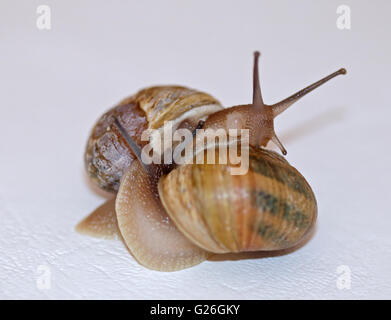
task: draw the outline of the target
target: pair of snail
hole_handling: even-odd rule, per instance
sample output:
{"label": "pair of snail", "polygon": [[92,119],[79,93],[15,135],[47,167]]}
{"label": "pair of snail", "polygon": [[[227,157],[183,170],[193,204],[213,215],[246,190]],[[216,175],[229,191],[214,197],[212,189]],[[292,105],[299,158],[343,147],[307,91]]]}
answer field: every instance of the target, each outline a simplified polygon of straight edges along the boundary
{"label": "pair of snail", "polygon": [[[273,105],[266,105],[263,101],[259,82],[258,67],[259,52],[254,52],[253,99],[251,104],[223,108],[217,99],[206,93],[179,86],[158,86],[145,89],[124,100],[103,115],[94,126],[86,147],[85,162],[89,177],[102,189],[116,193],[115,199],[109,200],[77,225],[77,230],[95,236],[110,237],[120,235],[132,254],[141,264],[151,269],[163,271],[173,271],[193,266],[207,259],[209,255],[231,252],[279,250],[292,247],[302,241],[315,225],[317,214],[317,205],[313,191],[303,176],[281,156],[275,152],[263,148],[270,141],[274,142],[285,156],[287,152],[274,131],[274,118],[306,94],[338,75],[347,73],[343,68]],[[178,165],[151,164],[147,165],[141,161],[141,148],[148,143],[140,138],[146,129],[164,130],[167,120],[174,124],[174,128],[186,128],[193,132],[199,129],[230,129],[233,123],[237,129],[249,129],[249,168],[245,175],[232,175],[229,170],[236,165],[232,163],[202,164],[189,163]],[[220,141],[214,147],[217,153]]]}

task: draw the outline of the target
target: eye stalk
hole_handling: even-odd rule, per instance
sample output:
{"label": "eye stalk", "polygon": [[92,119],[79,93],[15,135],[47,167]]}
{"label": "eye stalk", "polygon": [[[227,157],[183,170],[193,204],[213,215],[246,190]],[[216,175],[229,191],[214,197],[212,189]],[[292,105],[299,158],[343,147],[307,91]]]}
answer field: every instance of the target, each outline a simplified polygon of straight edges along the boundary
{"label": "eye stalk", "polygon": [[270,105],[265,104],[263,101],[259,79],[258,62],[260,54],[257,50],[254,54],[253,83],[253,101],[249,108],[253,109],[249,113],[247,121],[247,127],[254,130],[255,128],[255,136],[251,138],[255,143],[256,148],[260,145],[266,145],[269,140],[273,141],[280,149],[283,154],[287,154],[286,150],[277,136],[274,130],[274,118],[280,114],[301,98],[318,87],[337,76],[346,74],[346,69],[342,68],[335,72],[310,85],[277,103]]}
{"label": "eye stalk", "polygon": [[254,107],[257,107],[262,108],[264,105],[262,96],[261,91],[259,79],[258,62],[260,54],[260,52],[255,50],[254,54],[254,58],[253,77],[253,101],[252,103]]}
{"label": "eye stalk", "polygon": [[[119,121],[117,117],[113,116],[112,118],[114,127],[124,139],[134,154],[140,162],[141,163],[142,163],[141,159],[141,155],[142,151],[141,149],[138,145],[129,135]],[[148,165],[144,168],[148,169]]]}
{"label": "eye stalk", "polygon": [[[173,164],[160,164],[162,165],[148,164],[144,163],[142,159],[142,152],[143,152],[141,148],[130,136],[120,122],[117,117],[114,116],[112,117],[113,121],[112,128],[125,140],[130,149],[136,157],[137,160],[148,174],[152,178],[156,180],[163,174],[167,173],[173,169]],[[200,120],[198,126],[202,126],[204,122]]]}

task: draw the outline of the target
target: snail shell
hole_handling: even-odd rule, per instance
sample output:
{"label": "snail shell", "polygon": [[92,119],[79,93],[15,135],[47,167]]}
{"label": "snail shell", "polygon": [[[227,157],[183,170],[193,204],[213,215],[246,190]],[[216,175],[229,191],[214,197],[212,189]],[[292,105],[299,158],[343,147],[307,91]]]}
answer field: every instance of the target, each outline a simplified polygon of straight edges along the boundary
{"label": "snail shell", "polygon": [[285,249],[294,246],[304,238],[314,226],[317,214],[317,205],[313,191],[303,176],[282,157],[273,151],[250,148],[249,171],[244,175],[230,175],[230,164],[189,164],[178,167],[162,178],[159,183],[159,190],[160,198],[168,214],[178,228],[194,243],[205,250],[216,253]]}
{"label": "snail shell", "polygon": [[[178,127],[183,127],[193,131],[199,120],[223,108],[217,99],[206,93],[180,86],[155,86],[140,91],[136,94],[120,102],[118,106],[111,109],[102,116],[95,125],[88,140],[84,157],[86,169],[93,182],[103,189],[110,192],[117,192],[120,184],[120,180],[126,168],[130,166],[135,157],[122,135],[112,128],[113,115],[120,120],[128,135],[141,147],[148,143],[148,141],[142,141],[141,137],[144,130],[151,129],[157,129],[155,133],[164,129],[165,121],[172,121],[174,131]],[[151,136],[151,145],[156,142]]]}

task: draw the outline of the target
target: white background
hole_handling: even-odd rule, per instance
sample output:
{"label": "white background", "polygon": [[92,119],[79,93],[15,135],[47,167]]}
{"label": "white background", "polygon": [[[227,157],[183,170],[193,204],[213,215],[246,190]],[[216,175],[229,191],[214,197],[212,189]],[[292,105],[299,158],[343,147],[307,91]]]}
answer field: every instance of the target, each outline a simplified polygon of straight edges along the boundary
{"label": "white background", "polygon": [[[170,298],[242,298],[247,299],[304,298],[390,298],[391,292],[390,127],[391,108],[389,99],[391,66],[390,23],[391,1],[148,1],[1,1],[0,7],[0,298]],[[141,88],[155,84],[180,84],[210,92],[227,106],[251,102],[252,89],[252,51],[261,50],[261,77],[264,100],[272,104],[341,67],[347,67],[348,75],[337,78],[306,97],[276,120],[276,130],[288,151],[287,159],[308,179],[317,197],[319,208],[319,217],[316,232],[311,241],[298,250],[288,255],[253,259],[210,261],[180,272],[164,273],[147,270],[135,262],[121,242],[95,239],[74,233],[74,225],[105,200],[88,185],[83,166],[83,152],[90,129],[101,114],[120,100]],[[52,11],[52,29],[39,31],[36,26],[36,7],[42,4],[48,4]],[[352,30],[340,30],[336,27],[337,7],[343,3],[351,6]],[[342,264],[351,269],[351,290],[337,289],[337,268]],[[36,284],[41,264],[51,269],[51,290],[39,290]]]}

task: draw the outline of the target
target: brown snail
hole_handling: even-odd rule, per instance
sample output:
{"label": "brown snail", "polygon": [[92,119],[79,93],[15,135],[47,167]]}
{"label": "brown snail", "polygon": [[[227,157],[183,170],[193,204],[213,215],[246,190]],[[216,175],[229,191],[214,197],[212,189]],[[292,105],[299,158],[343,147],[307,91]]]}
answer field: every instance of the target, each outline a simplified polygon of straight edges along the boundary
{"label": "brown snail", "polygon": [[[258,64],[259,52],[254,52],[253,101],[249,104],[223,109],[217,100],[206,94],[181,87],[156,87],[141,91],[104,115],[95,127],[87,145],[86,164],[89,172],[103,189],[115,191],[121,178],[117,196],[95,211],[78,225],[78,231],[103,236],[112,235],[119,231],[131,252],[140,263],[149,268],[164,271],[179,270],[199,263],[207,258],[210,253],[275,250],[292,247],[304,239],[315,224],[317,213],[316,200],[311,188],[303,176],[281,156],[274,152],[263,148],[270,140],[277,144],[285,156],[286,151],[274,132],[273,119],[291,105],[306,94],[337,75],[346,73],[346,69],[341,69],[274,105],[263,104],[258,75]],[[232,175],[230,169],[238,165],[233,163],[164,165],[143,163],[141,155],[143,144],[140,140],[141,131],[148,127],[163,128],[165,120],[174,120],[176,128],[188,128],[194,132],[201,127],[205,129],[249,129],[249,171],[243,175]],[[105,158],[104,165],[99,164],[100,158],[108,148],[114,148],[117,153],[109,159]],[[215,149],[215,157],[219,157],[220,141],[206,147]],[[106,134],[110,133],[109,138],[102,138],[105,126]],[[188,96],[194,95],[198,98],[193,100]],[[148,97],[148,90],[154,95]],[[115,215],[118,222],[118,230],[115,221]],[[239,143],[244,143],[239,136]],[[110,228],[105,227],[108,221]]]}

